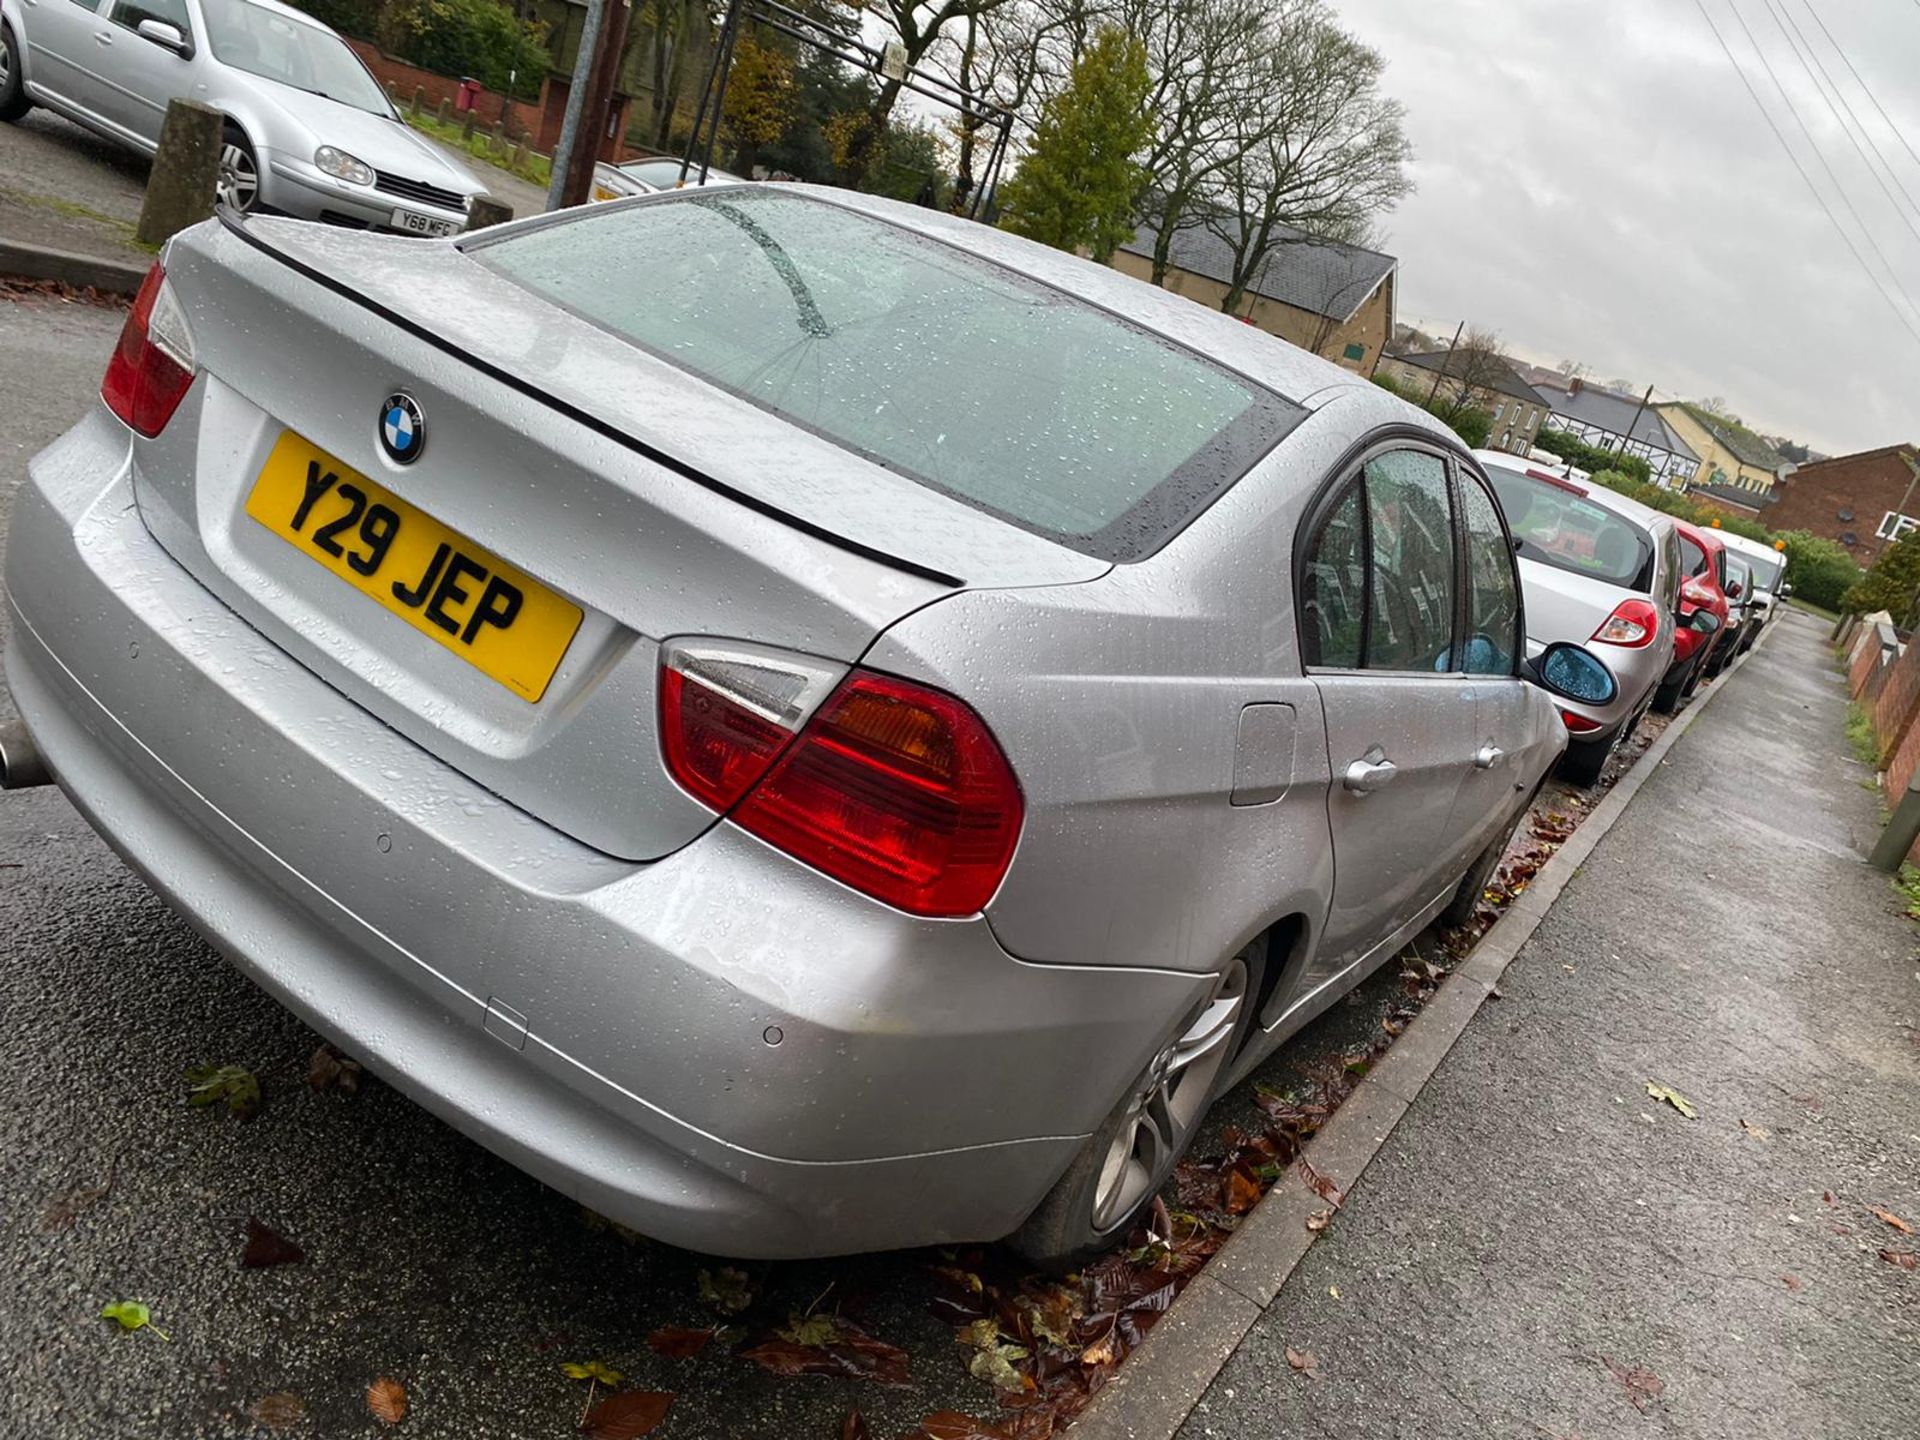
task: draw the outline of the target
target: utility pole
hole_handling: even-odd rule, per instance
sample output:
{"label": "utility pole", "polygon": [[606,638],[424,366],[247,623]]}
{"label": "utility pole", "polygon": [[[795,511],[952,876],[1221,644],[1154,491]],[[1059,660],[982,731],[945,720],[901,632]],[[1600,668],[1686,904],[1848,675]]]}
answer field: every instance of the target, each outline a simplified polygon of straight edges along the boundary
{"label": "utility pole", "polygon": [[608,131],[614,108],[614,96],[619,77],[630,20],[632,0],[603,0],[605,11],[575,148],[570,154],[563,203],[578,206],[589,198],[594,167],[609,136]]}
{"label": "utility pole", "polygon": [[562,207],[570,161],[575,148],[589,79],[607,0],[587,0],[587,10],[583,28],[577,47],[560,137],[551,158],[551,174],[546,209],[552,211]]}
{"label": "utility pole", "polygon": [[1642,400],[1630,422],[1626,432],[1622,439],[1618,453],[1625,454],[1627,444],[1633,437],[1633,432],[1650,401],[1653,386],[1650,384],[1647,388]]}
{"label": "utility pole", "polygon": [[1428,409],[1432,406],[1442,379],[1445,375],[1464,331],[1465,320],[1462,320],[1456,329],[1455,335],[1447,350],[1445,359],[1436,375],[1426,402]]}

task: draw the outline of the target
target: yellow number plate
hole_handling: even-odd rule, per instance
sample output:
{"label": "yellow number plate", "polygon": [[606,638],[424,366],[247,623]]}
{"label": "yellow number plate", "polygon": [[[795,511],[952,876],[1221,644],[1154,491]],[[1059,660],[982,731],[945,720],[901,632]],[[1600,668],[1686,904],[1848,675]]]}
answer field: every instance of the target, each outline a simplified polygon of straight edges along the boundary
{"label": "yellow number plate", "polygon": [[280,437],[254,485],[246,505],[248,515],[386,609],[530,703],[541,699],[584,616],[581,609],[290,431]]}

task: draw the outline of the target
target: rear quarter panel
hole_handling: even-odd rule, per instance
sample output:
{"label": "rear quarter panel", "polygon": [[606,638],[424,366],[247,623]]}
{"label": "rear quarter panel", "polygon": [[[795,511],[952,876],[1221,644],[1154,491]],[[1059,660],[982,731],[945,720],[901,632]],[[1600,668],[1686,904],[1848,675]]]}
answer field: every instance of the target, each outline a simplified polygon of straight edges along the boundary
{"label": "rear quarter panel", "polygon": [[[1299,665],[1291,572],[1294,529],[1313,490],[1359,434],[1352,418],[1322,410],[1305,420],[1281,446],[1161,551],[1091,582],[1038,589],[966,592],[923,608],[877,640],[866,664],[945,686],[975,706],[1005,747],[1022,786],[1027,816],[1016,858],[987,915],[1003,946],[1038,962],[1212,970],[1277,919],[1298,913],[1308,922],[1308,951],[1324,920],[1334,877],[1327,814],[1328,758],[1319,693]],[[1249,703],[1291,706],[1292,732],[1281,795],[1265,804],[1232,804],[1240,713]]]}

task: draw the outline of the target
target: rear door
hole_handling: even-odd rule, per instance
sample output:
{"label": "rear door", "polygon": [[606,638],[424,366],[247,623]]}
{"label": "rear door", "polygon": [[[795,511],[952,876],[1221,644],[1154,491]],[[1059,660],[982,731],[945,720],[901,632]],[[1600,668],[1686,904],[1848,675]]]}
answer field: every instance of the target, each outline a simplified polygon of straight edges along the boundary
{"label": "rear door", "polygon": [[32,83],[56,99],[96,119],[105,120],[105,84],[99,71],[112,38],[99,11],[103,0],[21,0],[23,32],[19,37],[28,49],[26,71]]}
{"label": "rear door", "polygon": [[1477,723],[1475,690],[1469,678],[1451,669],[1459,597],[1455,530],[1448,462],[1438,450],[1397,443],[1376,451],[1330,492],[1310,518],[1299,574],[1303,655],[1323,701],[1332,779],[1327,800],[1337,872],[1324,936],[1304,985],[1311,991],[1362,960],[1453,883],[1464,864],[1464,841],[1450,828],[1454,805],[1468,769]]}
{"label": "rear door", "polygon": [[1475,696],[1473,745],[1454,812],[1454,824],[1466,854],[1475,857],[1496,838],[1522,799],[1529,775],[1538,772],[1537,750],[1551,742],[1551,727],[1530,686],[1518,676],[1517,667],[1526,650],[1517,569],[1512,543],[1494,495],[1463,465],[1457,471],[1467,642],[1462,651],[1463,670]]}

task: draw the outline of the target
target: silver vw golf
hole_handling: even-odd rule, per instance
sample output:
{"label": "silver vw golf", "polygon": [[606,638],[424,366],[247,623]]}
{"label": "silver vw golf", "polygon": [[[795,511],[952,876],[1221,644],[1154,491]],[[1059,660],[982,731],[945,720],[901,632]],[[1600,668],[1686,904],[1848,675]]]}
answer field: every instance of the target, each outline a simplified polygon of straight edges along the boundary
{"label": "silver vw golf", "polygon": [[1604,700],[1606,667],[1569,645],[1528,662],[1511,544],[1491,490],[1457,440],[1382,390],[1230,319],[1101,267],[962,220],[833,190],[737,187],[620,200],[429,244],[227,214],[175,239],[146,283],[88,418],[32,461],[11,520],[9,684],[27,728],[4,742],[17,784],[44,762],[101,832],[259,985],[451,1124],[596,1210],[669,1242],[738,1256],[793,1256],[1007,1236],[1040,1262],[1063,1264],[1116,1237],[1169,1173],[1210,1099],[1446,908],[1469,905],[1566,737],[1544,684]]}
{"label": "silver vw golf", "polygon": [[151,156],[170,100],[187,97],[213,105],[227,114],[218,181],[220,200],[240,210],[273,210],[310,219],[432,236],[463,230],[472,198],[484,190],[471,174],[402,122],[367,68],[336,33],[300,11],[272,0],[5,0],[0,5],[0,120],[14,120],[38,103],[127,147]]}

